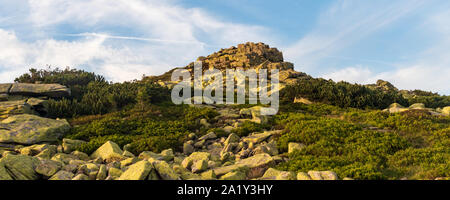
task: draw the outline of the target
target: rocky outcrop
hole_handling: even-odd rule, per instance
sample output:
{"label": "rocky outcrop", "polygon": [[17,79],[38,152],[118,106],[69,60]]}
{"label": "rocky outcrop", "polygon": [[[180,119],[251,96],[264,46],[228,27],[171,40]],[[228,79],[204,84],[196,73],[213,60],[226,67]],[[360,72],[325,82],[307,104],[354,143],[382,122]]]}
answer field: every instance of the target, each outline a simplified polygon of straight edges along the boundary
{"label": "rocky outcrop", "polygon": [[0,143],[12,143],[29,145],[38,143],[47,142],[55,142],[65,134],[70,128],[69,123],[65,120],[57,120],[45,118],[40,117],[35,115],[24,114],[22,115],[15,115],[8,118],[0,122]]}
{"label": "rocky outcrop", "polygon": [[66,87],[59,84],[40,84],[20,83],[14,83],[10,84],[0,84],[0,94],[6,94],[10,96],[18,95],[25,96],[40,96],[55,97],[59,97],[70,96],[70,91],[71,90]]}

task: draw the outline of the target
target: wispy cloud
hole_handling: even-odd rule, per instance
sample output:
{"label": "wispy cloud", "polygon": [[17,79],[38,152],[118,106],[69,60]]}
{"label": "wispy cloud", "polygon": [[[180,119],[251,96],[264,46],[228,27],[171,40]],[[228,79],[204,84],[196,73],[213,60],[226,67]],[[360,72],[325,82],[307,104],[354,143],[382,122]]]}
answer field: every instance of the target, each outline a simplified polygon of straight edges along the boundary
{"label": "wispy cloud", "polygon": [[[174,67],[186,65],[200,55],[205,55],[222,47],[230,46],[247,41],[270,41],[269,32],[265,27],[234,23],[220,20],[204,10],[196,8],[186,8],[178,5],[176,0],[161,1],[157,0],[119,0],[115,1],[99,0],[77,0],[71,1],[49,0],[28,0],[19,13],[14,14],[14,21],[21,22],[17,25],[0,26],[1,41],[0,52],[7,53],[0,56],[0,82],[10,82],[17,74],[25,72],[29,67],[42,67],[48,64],[61,67],[68,66],[87,69],[107,76],[112,81],[124,81],[139,78],[144,74],[160,74]],[[11,0],[0,3],[2,10],[15,9],[18,2]],[[10,17],[1,15],[0,17]]]}
{"label": "wispy cloud", "polygon": [[304,37],[303,37],[293,45],[286,48],[285,56],[304,67],[302,70],[310,70],[317,66],[319,60],[332,56],[338,52],[385,27],[389,26],[401,18],[423,5],[424,1],[419,0],[397,1],[371,1],[371,2],[355,0],[340,0],[334,4],[327,10],[322,13],[318,20],[317,27]]}

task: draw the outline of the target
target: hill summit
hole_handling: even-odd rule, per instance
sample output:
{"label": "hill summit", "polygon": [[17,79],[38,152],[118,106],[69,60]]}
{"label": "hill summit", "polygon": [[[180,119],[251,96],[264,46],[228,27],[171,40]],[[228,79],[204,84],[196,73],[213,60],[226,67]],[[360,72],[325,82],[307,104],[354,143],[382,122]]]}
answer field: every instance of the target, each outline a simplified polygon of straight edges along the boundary
{"label": "hill summit", "polygon": [[[280,69],[280,84],[294,84],[299,77],[309,77],[304,73],[298,72],[294,70],[294,64],[289,62],[285,62],[281,51],[276,48],[273,48],[266,44],[259,42],[261,43],[246,42],[248,43],[236,45],[237,47],[233,46],[229,48],[221,50],[205,57],[204,55],[197,58],[197,61],[201,61],[203,64],[203,71],[207,70],[211,68],[215,68],[224,72],[227,69],[235,69],[240,68],[245,70],[250,69],[269,69],[267,70],[276,69]],[[148,80],[157,81],[163,84],[169,84],[173,70],[170,71],[160,76],[145,77]],[[187,69],[192,72],[194,65],[194,61],[182,69]]]}

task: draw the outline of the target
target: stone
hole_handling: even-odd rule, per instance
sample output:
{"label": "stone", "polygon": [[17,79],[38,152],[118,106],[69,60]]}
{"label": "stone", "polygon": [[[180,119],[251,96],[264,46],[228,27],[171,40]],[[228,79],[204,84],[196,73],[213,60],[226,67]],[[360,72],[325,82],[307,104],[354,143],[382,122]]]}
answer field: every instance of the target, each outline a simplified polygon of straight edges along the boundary
{"label": "stone", "polygon": [[58,153],[54,155],[51,159],[51,160],[59,162],[63,164],[67,164],[72,160],[78,160],[78,158],[72,155],[68,154],[60,153]]}
{"label": "stone", "polygon": [[208,162],[205,160],[198,160],[194,162],[191,167],[193,173],[199,173],[205,171],[208,167]]}
{"label": "stone", "polygon": [[70,154],[72,155],[79,159],[80,160],[86,161],[89,160],[89,157],[86,153],[78,151],[74,151]]}
{"label": "stone", "polygon": [[295,96],[294,103],[302,103],[308,105],[312,104],[314,103],[309,100],[305,98],[301,97],[298,98],[296,97]]}
{"label": "stone", "polygon": [[99,170],[97,174],[96,180],[105,180],[108,174],[108,171],[106,165],[100,165]]}
{"label": "stone", "polygon": [[72,177],[72,180],[85,180],[83,181],[89,180],[89,177],[84,174],[80,174],[76,175],[73,179]]}
{"label": "stone", "polygon": [[22,115],[18,115],[12,116],[0,122],[0,143],[13,143],[30,145],[33,144],[47,142],[55,142],[66,133],[69,131],[70,127],[69,123],[65,120],[57,120],[39,117],[34,115],[24,114]]}
{"label": "stone", "polygon": [[250,178],[255,178],[260,177],[264,174],[265,170],[271,167],[275,164],[274,159],[268,154],[258,154],[251,157],[237,161],[235,164],[214,169],[216,175],[220,176],[243,167],[245,167],[249,168],[250,172]]}
{"label": "stone", "polygon": [[191,144],[185,143],[183,145],[183,152],[185,155],[189,155],[195,151],[194,145],[193,147]]}
{"label": "stone", "polygon": [[203,136],[198,139],[198,140],[202,141],[200,140],[207,140],[216,139],[217,137],[215,133],[211,132]]}
{"label": "stone", "polygon": [[65,86],[58,84],[39,84],[19,83],[13,83],[9,91],[9,94],[14,95],[34,96],[38,96],[59,97],[65,97],[70,96],[71,92],[70,93],[70,89]]}
{"label": "stone", "polygon": [[[31,156],[34,156],[38,154],[44,150],[50,148],[50,145],[46,144],[37,144],[35,145],[34,145],[22,148],[18,151],[20,151],[20,154]],[[55,149],[56,151],[56,147],[53,146]]]}
{"label": "stone", "polygon": [[234,172],[230,172],[220,177],[220,180],[246,180],[246,174],[244,172],[238,171],[232,171]]}
{"label": "stone", "polygon": [[78,171],[83,173],[88,176],[90,180],[95,180],[99,171],[99,166],[95,164],[91,163],[88,163],[81,165],[78,170]]}
{"label": "stone", "polygon": [[243,138],[243,141],[247,143],[250,143],[257,144],[265,140],[271,136],[275,134],[282,132],[280,131],[265,131],[264,133],[254,134],[251,135],[247,137]]}
{"label": "stone", "polygon": [[410,109],[426,109],[425,105],[422,103],[414,103],[416,104],[412,104],[409,108]]}
{"label": "stone", "polygon": [[409,110],[408,108],[404,108],[403,106],[397,103],[392,103],[394,104],[391,104],[387,110],[391,113],[396,113],[403,112]]}
{"label": "stone", "polygon": [[161,153],[162,159],[167,162],[172,161],[174,158],[174,154],[172,149],[166,149],[168,150],[163,150]]}
{"label": "stone", "polygon": [[447,116],[450,116],[450,106],[446,106],[448,107],[444,107],[442,110],[442,113]]}
{"label": "stone", "polygon": [[209,128],[211,125],[212,124],[208,123],[207,119],[201,119],[200,122],[200,124],[207,128]]}
{"label": "stone", "polygon": [[291,143],[288,144],[288,152],[289,154],[294,152],[296,151],[300,151],[306,147],[304,144],[296,143],[291,142]]}
{"label": "stone", "polygon": [[124,160],[120,161],[120,168],[122,168],[122,169],[126,167],[127,166],[129,166],[138,162],[139,161],[141,160],[135,157],[133,158],[128,158]]}
{"label": "stone", "polygon": [[73,173],[77,172],[77,171],[79,167],[80,166],[76,165],[69,164],[62,167],[64,168],[60,169],[62,170]]}
{"label": "stone", "polygon": [[324,179],[322,180],[339,180],[339,179],[336,173],[331,171],[321,171],[320,173],[322,178]]}
{"label": "stone", "polygon": [[312,179],[307,173],[303,172],[299,172],[297,175],[297,180],[312,180]]}
{"label": "stone", "polygon": [[150,162],[143,160],[145,161],[140,161],[130,166],[119,178],[119,180],[145,180],[149,174],[152,168],[153,168]]}
{"label": "stone", "polygon": [[323,180],[322,175],[321,177],[321,172],[319,171],[309,171],[308,174],[311,178],[313,180]]}
{"label": "stone", "polygon": [[91,158],[100,158],[105,161],[105,160],[110,161],[119,160],[123,160],[124,158],[124,156],[122,156],[123,152],[117,144],[113,142],[109,141],[108,141],[96,150],[91,156]]}
{"label": "stone", "polygon": [[4,84],[0,84],[0,94],[8,94],[12,86],[12,84],[10,83],[6,83]]}
{"label": "stone", "polygon": [[225,126],[223,129],[223,131],[227,133],[231,133],[234,129],[234,127],[232,126]]}
{"label": "stone", "polygon": [[208,152],[194,152],[189,156],[184,159],[182,163],[182,166],[187,169],[191,167],[194,162],[201,160],[205,160],[207,163],[210,160],[211,156],[212,155]]}
{"label": "stone", "polygon": [[34,112],[29,104],[25,103],[27,102],[23,100],[18,100],[14,101],[10,101],[0,102],[0,119],[5,119],[9,117],[14,115],[27,114],[34,114]]}
{"label": "stone", "polygon": [[50,177],[57,173],[62,168],[62,164],[58,162],[50,160],[40,160],[39,166],[38,164],[35,170],[36,172],[36,173],[40,174],[46,177]]}
{"label": "stone", "polygon": [[215,180],[217,177],[214,171],[215,170],[208,170],[208,171],[201,173],[201,176],[203,180]]}
{"label": "stone", "polygon": [[50,180],[73,180],[71,179],[75,176],[74,175],[73,173],[61,170],[61,171],[58,172],[49,179]]}
{"label": "stone", "polygon": [[110,167],[112,168],[109,168],[108,172],[109,176],[111,176],[115,178],[119,178],[123,173],[123,171],[117,168]]}
{"label": "stone", "polygon": [[47,149],[44,150],[35,156],[35,157],[43,159],[50,159],[56,154],[57,150],[56,151],[56,146],[51,145],[51,147]]}
{"label": "stone", "polygon": [[13,180],[13,179],[7,171],[3,163],[0,162],[0,181],[9,180]]}
{"label": "stone", "polygon": [[262,178],[262,179],[273,180],[296,180],[296,176],[294,172],[281,171],[271,168],[269,168],[264,174]]}
{"label": "stone", "polygon": [[126,150],[124,150],[122,155],[125,157],[131,158],[136,156],[132,153]]}
{"label": "stone", "polygon": [[34,157],[23,155],[17,155],[7,154],[6,156],[1,159],[0,160],[0,165],[2,165],[6,168],[9,173],[10,176],[15,180],[36,180],[38,179],[38,175],[35,170],[35,169],[39,163],[38,159]]}
{"label": "stone", "polygon": [[238,143],[240,141],[240,137],[236,134],[232,133],[233,134],[230,134],[227,138],[224,143],[224,146],[226,146],[230,143]]}
{"label": "stone", "polygon": [[62,144],[64,154],[65,153],[70,153],[75,150],[80,148],[83,144],[84,145],[88,143],[86,141],[78,140],[74,140],[66,138],[64,138]]}
{"label": "stone", "polygon": [[148,159],[155,160],[163,160],[163,156],[159,154],[153,152],[147,151],[145,151],[141,153],[138,157],[139,159],[146,160],[150,160]]}
{"label": "stone", "polygon": [[152,163],[157,172],[163,181],[164,180],[180,180],[180,176],[173,170],[167,162],[163,161],[156,161]]}

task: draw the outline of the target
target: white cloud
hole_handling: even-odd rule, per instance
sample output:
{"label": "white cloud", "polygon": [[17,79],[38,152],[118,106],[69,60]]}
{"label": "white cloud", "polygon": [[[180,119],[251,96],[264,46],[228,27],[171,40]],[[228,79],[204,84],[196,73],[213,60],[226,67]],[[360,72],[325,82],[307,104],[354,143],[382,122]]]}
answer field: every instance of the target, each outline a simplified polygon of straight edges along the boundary
{"label": "white cloud", "polygon": [[[10,82],[19,74],[27,71],[28,67],[44,67],[48,65],[63,67],[67,66],[85,69],[106,75],[112,81],[123,81],[141,78],[142,74],[153,75],[160,74],[172,68],[186,65],[200,55],[206,55],[221,48],[252,40],[259,41],[270,41],[268,31],[265,27],[233,23],[220,20],[204,10],[196,8],[186,8],[179,6],[175,0],[162,1],[156,0],[76,0],[72,1],[54,0],[29,0],[25,9],[21,9],[22,14],[17,12],[14,20],[22,22],[15,26],[10,26],[6,29],[0,29],[0,54],[0,82]],[[15,7],[16,3],[12,0],[7,0],[0,5],[8,7]],[[0,16],[4,20],[8,20],[8,16]]]}

